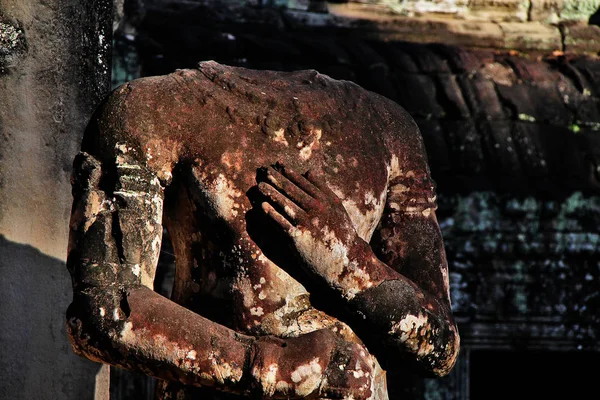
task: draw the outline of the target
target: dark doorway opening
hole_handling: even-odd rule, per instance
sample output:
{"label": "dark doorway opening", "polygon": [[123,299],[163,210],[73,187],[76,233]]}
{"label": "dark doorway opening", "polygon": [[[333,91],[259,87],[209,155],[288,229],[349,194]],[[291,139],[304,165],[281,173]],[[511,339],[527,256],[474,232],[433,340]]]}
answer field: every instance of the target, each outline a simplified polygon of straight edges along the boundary
{"label": "dark doorway opening", "polygon": [[530,351],[472,351],[470,358],[470,400],[491,399],[595,399],[600,398],[599,387],[599,380],[600,352]]}

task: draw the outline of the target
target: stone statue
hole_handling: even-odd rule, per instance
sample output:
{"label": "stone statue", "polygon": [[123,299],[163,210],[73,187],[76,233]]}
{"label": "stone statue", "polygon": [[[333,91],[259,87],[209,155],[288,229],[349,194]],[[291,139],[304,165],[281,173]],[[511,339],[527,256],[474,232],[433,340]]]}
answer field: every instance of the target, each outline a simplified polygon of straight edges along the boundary
{"label": "stone statue", "polygon": [[[335,80],[314,71],[287,72],[257,71],[204,62],[195,70],[180,70],[170,75],[137,79],[118,88],[99,106],[84,135],[82,151],[74,160],[72,217],[68,259],[75,297],[67,312],[67,328],[75,352],[90,359],[138,371],[159,378],[163,398],[235,398],[388,399],[384,372],[403,365],[440,377],[452,369],[459,351],[459,337],[450,306],[447,266],[441,233],[435,216],[436,198],[420,133],[412,118],[397,104],[349,82]],[[176,274],[171,300],[152,290],[161,243],[164,221],[176,255]]]}

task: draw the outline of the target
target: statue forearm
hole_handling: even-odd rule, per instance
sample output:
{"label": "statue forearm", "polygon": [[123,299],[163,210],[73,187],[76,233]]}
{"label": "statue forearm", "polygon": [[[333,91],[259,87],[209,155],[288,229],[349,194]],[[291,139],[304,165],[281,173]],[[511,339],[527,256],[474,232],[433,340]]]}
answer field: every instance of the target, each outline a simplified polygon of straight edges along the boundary
{"label": "statue forearm", "polygon": [[378,358],[390,360],[398,357],[416,363],[422,371],[440,376],[446,375],[453,368],[459,349],[459,336],[447,298],[438,297],[426,291],[400,273],[395,271],[376,257],[370,246],[359,238],[354,245],[349,248],[348,261],[341,274],[334,276],[330,275],[330,285],[346,303],[355,323],[351,324],[368,345],[377,344],[371,349]]}
{"label": "statue forearm", "polygon": [[370,398],[385,399],[385,393],[372,397],[380,376],[374,360],[361,345],[344,341],[337,335],[326,329],[285,340],[269,336],[259,338],[243,335],[200,316],[176,304],[143,286],[136,286],[122,292],[105,288],[90,288],[76,295],[76,299],[67,312],[68,330],[75,352],[91,359],[134,370],[156,377],[198,386],[209,386],[240,394],[261,394],[269,398],[299,399],[313,394],[322,399],[348,397],[365,400]]}
{"label": "statue forearm", "polygon": [[240,393],[248,389],[251,382],[248,372],[254,342],[253,338],[237,334],[176,304],[143,286],[125,288],[122,292],[108,288],[94,288],[78,293],[67,314],[70,339],[76,352],[89,358],[126,368],[139,371],[158,378],[181,381],[186,384],[220,386]]}
{"label": "statue forearm", "polygon": [[443,377],[452,369],[458,355],[460,340],[457,329],[448,306],[440,303],[437,299],[421,290],[404,277],[386,281],[375,287],[370,288],[356,295],[350,302],[352,311],[365,326],[369,326],[368,332],[364,332],[367,343],[375,343],[379,349],[372,349],[384,364],[389,367],[389,361],[399,357],[417,365],[421,371]]}

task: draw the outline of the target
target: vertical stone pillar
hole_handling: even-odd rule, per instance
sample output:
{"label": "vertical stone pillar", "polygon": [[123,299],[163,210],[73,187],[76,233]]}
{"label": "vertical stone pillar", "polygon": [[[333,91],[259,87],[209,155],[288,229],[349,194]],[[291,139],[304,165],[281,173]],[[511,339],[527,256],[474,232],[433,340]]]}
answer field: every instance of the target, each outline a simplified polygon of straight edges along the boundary
{"label": "vertical stone pillar", "polygon": [[79,357],[72,352],[65,331],[65,311],[71,299],[71,288],[68,272],[65,265],[71,197],[70,177],[72,160],[78,151],[84,128],[94,109],[110,87],[110,50],[112,29],[112,0],[0,0],[0,377],[0,399],[108,399],[107,368]]}

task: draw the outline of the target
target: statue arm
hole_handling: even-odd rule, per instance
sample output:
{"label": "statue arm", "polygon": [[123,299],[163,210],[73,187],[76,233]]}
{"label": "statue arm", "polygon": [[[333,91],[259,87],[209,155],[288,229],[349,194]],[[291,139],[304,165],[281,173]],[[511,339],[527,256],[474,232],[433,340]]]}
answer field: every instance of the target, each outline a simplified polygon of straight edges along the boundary
{"label": "statue arm", "polygon": [[[438,376],[444,376],[452,369],[459,351],[459,336],[450,306],[447,265],[441,233],[435,215],[435,192],[430,178],[423,148],[399,151],[404,157],[402,170],[392,165],[389,189],[384,213],[371,244],[367,243],[357,235],[340,199],[328,187],[323,178],[310,172],[304,176],[282,166],[270,168],[265,182],[259,183],[259,189],[268,200],[262,204],[264,210],[289,238],[303,268],[313,277],[333,290],[334,296],[341,299],[353,317],[352,327],[360,335],[386,368],[393,368],[399,358],[416,365],[422,371]],[[417,144],[421,146],[420,137],[416,129]]]}
{"label": "statue arm", "polygon": [[382,342],[386,351],[395,349],[405,354],[403,358],[415,362],[424,370],[438,376],[445,376],[454,366],[459,351],[460,337],[452,314],[449,291],[448,269],[442,237],[435,213],[435,191],[427,168],[419,170],[414,176],[398,176],[391,180],[383,215],[369,246],[363,245],[366,253],[376,255],[376,263],[381,263],[380,269],[387,266],[395,272],[396,276],[361,292],[352,301],[352,307],[356,312],[365,316],[372,325],[377,327],[373,336],[377,343]]}
{"label": "statue arm", "polygon": [[[359,344],[348,344],[327,330],[318,331],[296,338],[282,340],[271,337],[256,338],[239,334],[186,309],[153,291],[153,281],[161,244],[163,188],[156,175],[132,155],[133,150],[117,145],[114,157],[97,158],[87,153],[78,154],[74,164],[73,185],[74,200],[70,225],[70,238],[67,264],[72,277],[73,301],[67,311],[67,328],[74,352],[90,359],[142,372],[162,379],[177,380],[186,384],[214,386],[225,390],[244,394],[258,393],[270,398],[301,398],[318,392],[322,398],[339,398],[352,395],[356,399],[368,399],[372,383],[368,376],[357,374],[356,368],[368,371],[373,368],[373,359]],[[340,363],[351,365],[347,368],[338,368]]]}
{"label": "statue arm", "polygon": [[[244,366],[248,363],[253,344],[252,338],[240,336],[207,321],[152,291],[155,270],[161,245],[163,189],[158,179],[139,163],[120,155],[109,169],[88,153],[79,153],[74,162],[73,190],[74,200],[70,225],[70,239],[67,265],[72,277],[74,299],[67,312],[67,328],[75,352],[96,361],[141,371],[160,378],[181,380],[186,383],[232,386],[240,390]],[[209,360],[211,355],[217,362],[212,367]],[[219,336],[218,342],[209,339]]]}
{"label": "statue arm", "polygon": [[418,365],[423,370],[440,377],[448,374],[456,362],[460,347],[460,336],[452,313],[449,289],[448,268],[443,239],[436,216],[437,207],[435,185],[431,178],[426,151],[418,126],[404,110],[390,107],[394,116],[386,145],[391,154],[391,162],[387,195],[383,214],[368,248],[382,264],[386,265],[397,274],[397,278],[386,281],[357,295],[353,302],[356,311],[368,315],[379,334],[374,336],[377,343],[384,343],[385,354],[399,354],[390,350],[400,350],[409,361]]}

